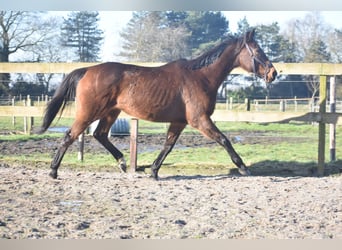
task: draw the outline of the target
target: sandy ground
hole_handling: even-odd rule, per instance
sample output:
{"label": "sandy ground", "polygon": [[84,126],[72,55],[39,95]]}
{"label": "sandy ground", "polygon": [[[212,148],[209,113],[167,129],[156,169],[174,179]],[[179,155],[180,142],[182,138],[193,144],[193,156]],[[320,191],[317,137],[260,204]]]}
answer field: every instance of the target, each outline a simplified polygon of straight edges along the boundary
{"label": "sandy ground", "polygon": [[[342,239],[342,174],[332,175],[320,178],[295,176],[258,176],[244,177],[226,174],[222,175],[207,176],[203,174],[195,175],[180,175],[160,173],[160,180],[156,181],[143,173],[133,173],[121,174],[114,170],[96,171],[69,168],[62,166],[59,171],[59,177],[56,181],[48,177],[49,167],[0,162],[0,238],[22,239],[35,238],[51,239],[55,238],[136,239],[179,239],[184,238],[225,239],[320,239],[333,238]],[[16,142],[0,141],[0,153],[16,155],[43,152],[54,152],[63,139],[46,139],[38,141]],[[209,147],[215,143],[200,136],[180,137],[177,147]],[[139,138],[139,151],[160,149],[165,136],[143,136]],[[280,138],[265,138],[254,135],[243,135],[243,143],[270,143]],[[94,139],[87,137],[85,150],[91,152],[106,152]],[[123,150],[129,148],[129,137],[118,137],[110,139]],[[76,142],[69,151],[77,150]]]}
{"label": "sandy ground", "polygon": [[213,176],[187,176],[161,175],[161,180],[155,181],[144,174],[101,172],[94,173],[61,169],[59,179],[53,180],[47,177],[48,170],[19,166],[0,165],[1,176],[0,185],[0,238],[24,239],[31,238],[70,238],[77,239],[81,238],[142,239],[148,238],[157,239],[203,238],[218,239],[258,239],[262,238],[281,239],[309,239],[342,238],[342,176],[316,178],[312,177],[243,177],[225,175]]}

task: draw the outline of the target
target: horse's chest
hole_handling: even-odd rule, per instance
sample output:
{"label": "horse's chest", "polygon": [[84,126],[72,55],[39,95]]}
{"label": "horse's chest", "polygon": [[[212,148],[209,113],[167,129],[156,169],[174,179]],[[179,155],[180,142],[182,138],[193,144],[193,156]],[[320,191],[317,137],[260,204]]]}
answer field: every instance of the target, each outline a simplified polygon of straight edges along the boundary
{"label": "horse's chest", "polygon": [[192,86],[194,87],[189,87],[185,92],[184,90],[183,96],[186,106],[190,106],[195,108],[196,109],[206,113],[212,113],[215,107],[216,99],[216,93],[206,86]]}

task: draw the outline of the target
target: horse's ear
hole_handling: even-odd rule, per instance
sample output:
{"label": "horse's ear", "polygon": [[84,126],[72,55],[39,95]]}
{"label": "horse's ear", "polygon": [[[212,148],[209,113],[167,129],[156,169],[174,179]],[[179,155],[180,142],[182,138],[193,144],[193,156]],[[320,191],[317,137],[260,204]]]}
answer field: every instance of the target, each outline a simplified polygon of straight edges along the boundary
{"label": "horse's ear", "polygon": [[255,32],[255,28],[253,28],[253,29],[247,32],[246,33],[244,38],[245,42],[248,42],[246,43],[253,41],[254,41]]}

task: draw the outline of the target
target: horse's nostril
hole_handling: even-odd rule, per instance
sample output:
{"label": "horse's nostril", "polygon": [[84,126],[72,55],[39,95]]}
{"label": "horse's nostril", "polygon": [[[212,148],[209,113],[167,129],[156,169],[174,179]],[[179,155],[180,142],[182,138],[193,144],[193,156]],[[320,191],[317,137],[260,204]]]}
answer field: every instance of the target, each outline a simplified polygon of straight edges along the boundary
{"label": "horse's nostril", "polygon": [[275,70],[274,70],[272,75],[273,77],[273,79],[275,79],[277,75],[277,71]]}

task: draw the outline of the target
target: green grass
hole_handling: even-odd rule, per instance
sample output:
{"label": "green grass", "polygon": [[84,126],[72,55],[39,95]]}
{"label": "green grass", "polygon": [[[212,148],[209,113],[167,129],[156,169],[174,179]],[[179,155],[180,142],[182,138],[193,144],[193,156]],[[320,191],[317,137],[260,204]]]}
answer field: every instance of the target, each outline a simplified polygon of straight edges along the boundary
{"label": "green grass", "polygon": [[[306,175],[310,169],[315,168],[317,163],[318,126],[314,125],[301,123],[295,124],[263,124],[249,123],[217,122],[216,124],[223,132],[227,133],[231,132],[238,133],[241,131],[249,131],[251,135],[261,133],[265,136],[292,137],[302,137],[307,139],[302,142],[280,142],[265,144],[245,144],[238,143],[233,145],[248,166],[250,166],[255,173],[265,175],[282,173],[285,175]],[[161,169],[160,173],[181,174],[188,174],[192,175],[201,174],[223,174],[236,171],[236,168],[223,148],[218,145],[214,144],[210,147],[188,148],[175,148],[166,159]],[[78,169],[86,169],[90,171],[117,171],[116,164],[112,156],[108,153],[85,154],[85,158],[84,162],[78,161],[76,153],[67,152],[62,162],[61,168]],[[46,154],[20,155],[0,155],[0,162],[30,165],[34,167],[41,167],[48,168],[54,152]],[[32,140],[40,140],[48,137],[59,138],[63,136],[61,133],[47,133],[43,135],[25,135],[18,133],[10,134],[0,134],[0,141],[11,140],[19,141]],[[167,124],[139,121],[139,133],[144,134],[165,134],[167,129]],[[152,152],[146,152],[138,154],[138,166],[148,166],[155,160],[160,150]],[[337,141],[336,150],[337,158],[341,153],[340,148],[342,148],[342,128],[337,126]],[[5,120],[1,118],[0,125],[0,131],[11,131],[11,118]],[[341,160],[334,163],[327,164],[334,174],[341,170]],[[326,153],[325,157],[327,163],[329,159],[329,153],[328,136],[329,130],[327,125]],[[72,119],[62,119],[57,126],[67,126],[72,123]],[[200,133],[188,126],[183,133],[187,134]],[[125,150],[124,154],[126,159],[129,163],[129,152]],[[159,149],[162,149],[162,141]]]}

